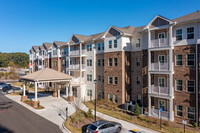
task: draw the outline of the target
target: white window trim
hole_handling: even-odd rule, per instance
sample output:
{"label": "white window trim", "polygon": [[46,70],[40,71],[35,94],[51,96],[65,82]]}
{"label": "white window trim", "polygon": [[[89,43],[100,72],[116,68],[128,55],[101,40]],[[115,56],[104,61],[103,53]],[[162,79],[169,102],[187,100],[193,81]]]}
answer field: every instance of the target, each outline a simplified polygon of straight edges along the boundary
{"label": "white window trim", "polygon": [[[195,93],[195,80],[186,80],[187,87],[186,85],[187,89],[187,92],[190,93]],[[194,81],[194,91],[193,92],[189,92],[188,89],[188,81]]]}
{"label": "white window trim", "polygon": [[182,92],[183,92],[183,79],[182,82],[182,91],[178,90],[177,91],[177,87],[176,80],[182,80],[180,79],[175,79],[175,91]]}
{"label": "white window trim", "polygon": [[[118,84],[118,77],[116,76],[114,76],[113,79],[113,84],[116,85]],[[115,78],[117,77],[117,84],[115,84]]]}
{"label": "white window trim", "polygon": [[194,55],[194,65],[188,65],[188,59],[187,59],[189,54],[186,54],[186,66],[193,67],[191,66],[195,66],[195,54],[193,53],[189,53]]}
{"label": "white window trim", "polygon": [[[139,38],[137,39],[136,40],[135,44],[136,48],[139,48],[141,47],[141,39]],[[139,43],[139,47],[137,45],[137,41],[140,40]]]}
{"label": "white window trim", "polygon": [[[166,37],[165,34],[165,32],[161,32],[163,33],[158,33],[158,39],[160,39],[159,36],[160,34],[164,34],[164,39]],[[161,39],[163,39],[162,37]]]}
{"label": "white window trim", "polygon": [[[108,76],[108,84],[113,84],[109,82],[110,77],[111,77],[113,76]],[[113,78],[111,79],[113,80]],[[114,81],[112,81],[112,82],[113,82]]]}
{"label": "white window trim", "polygon": [[[193,31],[194,37],[193,39],[195,39],[195,27],[193,26],[188,26],[190,27],[186,27],[186,39],[188,40],[192,40],[187,38],[188,34],[187,29],[190,28],[194,28],[194,33]],[[191,33],[190,32],[190,34],[191,34]]]}
{"label": "white window trim", "polygon": [[165,55],[158,55],[158,64],[160,62],[159,59],[160,56],[164,56],[164,63],[160,63],[160,64],[164,64],[166,62],[165,59]]}
{"label": "white window trim", "polygon": [[159,79],[164,79],[164,87],[166,87],[166,78],[164,77],[158,77],[158,88],[159,86],[160,82],[159,84]]}
{"label": "white window trim", "polygon": [[178,105],[181,106],[182,106],[182,116],[177,115],[177,110],[178,112],[177,108],[177,104],[175,108],[176,112],[175,110],[175,114],[177,117],[181,117],[182,119],[183,115],[183,105]]}
{"label": "white window trim", "polygon": [[188,118],[188,107],[186,107],[187,109],[187,119],[191,120],[195,120],[195,107],[191,107],[189,108],[194,108],[194,119]]}
{"label": "white window trim", "polygon": [[[175,66],[183,66],[183,55],[182,54],[179,54],[175,55]],[[178,55],[182,55],[182,65],[177,65],[176,60],[177,62],[176,56]]]}
{"label": "white window trim", "polygon": [[[178,43],[178,41],[182,41],[183,39],[183,29],[181,28],[177,29],[175,31],[175,39]],[[181,37],[182,35],[182,40],[177,40],[176,37],[177,36],[176,31],[178,30],[182,30],[182,32]]]}
{"label": "white window trim", "polygon": [[166,108],[167,110],[167,105],[165,100],[163,100],[159,99],[158,102],[159,106],[158,106],[160,110],[160,101],[164,101],[165,110]]}
{"label": "white window trim", "polygon": [[[112,66],[113,66],[113,59],[111,58],[108,58],[108,67],[109,65],[111,67]],[[112,65],[111,66],[110,65],[109,60],[110,59],[112,59]]]}

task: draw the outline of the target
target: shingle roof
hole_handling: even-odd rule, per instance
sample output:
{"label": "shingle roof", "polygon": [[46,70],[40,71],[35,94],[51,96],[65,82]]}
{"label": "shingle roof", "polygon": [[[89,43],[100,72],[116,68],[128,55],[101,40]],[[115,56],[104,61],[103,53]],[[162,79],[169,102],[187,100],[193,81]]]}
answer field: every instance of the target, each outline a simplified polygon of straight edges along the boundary
{"label": "shingle roof", "polygon": [[54,44],[55,44],[59,47],[61,47],[68,44],[66,43],[68,42],[55,41],[54,40]]}
{"label": "shingle roof", "polygon": [[54,44],[52,43],[43,43],[43,46],[48,49]]}
{"label": "shingle roof", "polygon": [[82,35],[76,34],[74,34],[75,37],[80,41],[85,41],[91,37],[89,36]]}
{"label": "shingle roof", "polygon": [[197,11],[192,13],[176,18],[171,21],[177,22],[180,22],[187,21],[195,19],[200,19],[200,11]]}
{"label": "shingle roof", "polygon": [[45,68],[45,69],[40,70],[27,75],[21,77],[21,79],[33,81],[51,81],[66,80],[71,80],[72,78],[72,76],[65,74],[49,68]]}
{"label": "shingle roof", "polygon": [[117,29],[123,33],[130,34],[132,34],[135,28],[136,27],[130,26],[124,27],[120,28],[122,27],[112,26]]}
{"label": "shingle roof", "polygon": [[46,48],[42,45],[43,46],[39,46],[40,49],[43,50]]}
{"label": "shingle roof", "polygon": [[39,46],[32,46],[33,50],[36,51],[39,49]]}

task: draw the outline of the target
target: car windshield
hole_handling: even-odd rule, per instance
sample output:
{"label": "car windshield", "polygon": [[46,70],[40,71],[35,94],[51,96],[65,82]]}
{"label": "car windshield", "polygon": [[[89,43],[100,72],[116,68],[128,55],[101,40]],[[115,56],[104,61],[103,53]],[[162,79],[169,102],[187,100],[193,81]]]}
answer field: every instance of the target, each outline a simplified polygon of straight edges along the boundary
{"label": "car windshield", "polygon": [[97,129],[97,127],[93,125],[90,125],[89,124],[88,129],[95,130]]}

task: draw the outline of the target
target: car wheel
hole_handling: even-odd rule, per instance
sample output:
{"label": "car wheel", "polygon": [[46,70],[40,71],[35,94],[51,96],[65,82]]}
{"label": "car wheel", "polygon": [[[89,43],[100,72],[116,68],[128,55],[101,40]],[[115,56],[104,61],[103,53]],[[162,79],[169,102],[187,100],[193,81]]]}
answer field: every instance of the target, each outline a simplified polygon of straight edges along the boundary
{"label": "car wheel", "polygon": [[120,133],[121,132],[121,128],[119,128],[121,127],[117,128],[117,133]]}

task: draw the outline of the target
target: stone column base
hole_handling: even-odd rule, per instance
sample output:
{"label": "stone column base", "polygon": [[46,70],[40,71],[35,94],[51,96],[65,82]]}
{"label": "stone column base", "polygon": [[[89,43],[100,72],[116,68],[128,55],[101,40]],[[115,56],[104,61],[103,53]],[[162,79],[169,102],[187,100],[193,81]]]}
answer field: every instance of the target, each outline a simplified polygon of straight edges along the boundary
{"label": "stone column base", "polygon": [[23,102],[27,100],[27,95],[23,96],[21,96],[21,101]]}
{"label": "stone column base", "polygon": [[38,106],[39,108],[38,103],[40,103],[40,101],[33,101],[33,108],[38,108]]}
{"label": "stone column base", "polygon": [[68,96],[67,101],[69,102],[73,102],[74,100],[74,96]]}
{"label": "stone column base", "polygon": [[53,97],[58,97],[58,96],[57,92],[53,92]]}

